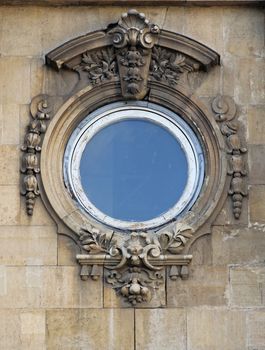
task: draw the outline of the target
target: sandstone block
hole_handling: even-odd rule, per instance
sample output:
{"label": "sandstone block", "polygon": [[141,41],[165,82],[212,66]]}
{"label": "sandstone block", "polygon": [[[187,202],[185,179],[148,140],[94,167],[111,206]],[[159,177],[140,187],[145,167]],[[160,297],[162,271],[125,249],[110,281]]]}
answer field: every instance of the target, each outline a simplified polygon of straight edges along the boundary
{"label": "sandstone block", "polygon": [[167,285],[167,305],[170,307],[176,307],[210,305],[215,306],[227,304],[225,292],[228,282],[228,272],[226,267],[200,266],[192,266],[190,269],[190,277],[186,280],[181,280],[180,278],[175,281],[173,281],[168,278]]}
{"label": "sandstone block", "polygon": [[93,309],[71,310],[47,310],[47,350],[61,350],[65,349],[78,350],[84,349],[95,350],[108,350],[112,349],[119,350],[134,350],[134,310]]}
{"label": "sandstone block", "polygon": [[224,39],[225,47],[225,51],[232,55],[236,56],[245,57],[251,56],[256,57],[262,57],[264,54],[264,14],[257,8],[250,8],[246,12],[244,8],[224,8],[223,11]]}
{"label": "sandstone block", "polygon": [[32,350],[36,349],[41,350],[46,350],[45,341],[45,333],[46,329],[45,318],[45,311],[25,311],[21,312],[20,317],[20,321],[21,333],[20,337],[21,341],[21,349],[28,349]]}
{"label": "sandstone block", "polygon": [[57,261],[57,235],[54,227],[36,226],[27,227],[25,226],[0,226],[0,263],[7,265],[56,265]]}
{"label": "sandstone block", "polygon": [[19,105],[12,103],[8,104],[1,104],[0,107],[0,144],[11,145],[16,145],[20,143],[19,138],[20,125],[19,124]]}
{"label": "sandstone block", "polygon": [[9,350],[22,349],[21,347],[20,334],[20,314],[18,310],[1,310],[0,313],[0,348],[2,349]]}
{"label": "sandstone block", "polygon": [[37,7],[26,8],[20,7],[15,9],[6,7],[0,9],[3,17],[2,24],[2,30],[4,34],[1,40],[2,55],[9,56],[41,56],[42,52],[42,23],[44,20],[43,12]]}
{"label": "sandstone block", "polygon": [[250,218],[250,222],[254,224],[265,223],[265,187],[264,185],[261,185],[257,186],[251,186],[249,192],[249,202]]}
{"label": "sandstone block", "polygon": [[230,270],[230,302],[232,306],[245,307],[260,307],[264,306],[263,294],[265,286],[265,268],[261,266],[262,267],[232,267]]}
{"label": "sandstone block", "polygon": [[188,310],[187,315],[187,349],[192,350],[241,350],[246,349],[246,317],[244,312],[238,311],[232,311],[216,308],[211,310],[207,309],[198,308]]}
{"label": "sandstone block", "polygon": [[265,122],[264,115],[265,105],[253,105],[248,107],[247,118],[248,116],[248,136],[249,134],[248,140],[250,144],[255,144],[259,145],[261,144],[265,144]]}
{"label": "sandstone block", "polygon": [[53,266],[47,267],[37,266],[19,267],[6,267],[6,287],[0,298],[0,307],[5,308],[84,308],[88,307],[93,308],[97,308],[102,307],[102,286],[101,281],[82,281],[79,276],[79,267],[73,267],[69,266],[61,267]]}
{"label": "sandstone block", "polygon": [[30,102],[30,59],[23,57],[0,57],[0,69],[1,73],[0,78],[0,103],[9,104],[26,104]]}
{"label": "sandstone block", "polygon": [[159,350],[163,349],[172,350],[181,350],[186,349],[186,311],[180,308],[178,309],[164,309],[148,310],[150,309],[137,310],[135,315],[136,319],[136,350]]}
{"label": "sandstone block", "polygon": [[20,151],[18,147],[19,146],[11,145],[0,145],[0,175],[1,173],[0,180],[0,185],[14,185],[19,184],[20,171],[19,166]]}
{"label": "sandstone block", "polygon": [[265,145],[252,145],[250,146],[249,147],[249,180],[250,184],[257,185],[261,184],[264,185],[265,183],[265,165],[263,161],[260,160],[265,158]]}
{"label": "sandstone block", "polygon": [[20,205],[20,195],[18,186],[12,185],[5,185],[7,186],[2,185],[1,187],[0,185],[0,199],[1,197],[0,206],[0,225],[14,225],[18,224],[19,219]]}
{"label": "sandstone block", "polygon": [[217,226],[213,228],[212,237],[212,245],[213,265],[223,265],[243,263],[249,263],[264,262],[264,257],[265,246],[264,233],[263,228],[256,227],[256,228],[240,228],[219,227]]}
{"label": "sandstone block", "polygon": [[253,350],[256,349],[261,350],[265,348],[265,312],[264,310],[262,311],[251,311],[248,315],[247,320],[248,340],[248,344]]}

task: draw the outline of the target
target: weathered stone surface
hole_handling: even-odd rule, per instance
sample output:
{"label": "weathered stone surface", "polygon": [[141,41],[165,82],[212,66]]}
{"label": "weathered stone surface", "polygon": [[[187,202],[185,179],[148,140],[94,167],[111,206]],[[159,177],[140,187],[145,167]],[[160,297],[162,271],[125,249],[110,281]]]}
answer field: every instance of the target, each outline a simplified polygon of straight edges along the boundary
{"label": "weathered stone surface", "polygon": [[250,222],[253,224],[257,223],[257,224],[261,223],[261,224],[265,223],[265,187],[264,185],[260,185],[258,186],[251,186],[250,189],[249,194]]}
{"label": "weathered stone surface", "polygon": [[52,266],[48,267],[36,266],[29,266],[27,267],[6,267],[6,285],[0,297],[0,307],[3,308],[88,308],[98,308],[102,307],[102,285],[101,281],[82,281],[79,276],[79,267],[63,266],[65,267]]}
{"label": "weathered stone surface", "polygon": [[249,203],[248,205],[249,198],[247,197],[244,198],[242,204],[242,209],[241,214],[239,219],[236,219],[233,214],[233,206],[232,201],[230,196],[229,195],[227,199],[225,202],[223,207],[217,216],[213,224],[217,226],[222,225],[229,225],[236,226],[234,225],[243,226],[247,226],[248,224],[249,218],[248,214],[249,208]]}
{"label": "weathered stone surface", "polygon": [[57,230],[55,226],[55,222],[54,221],[48,212],[40,198],[37,198],[34,208],[34,215],[32,216],[28,216],[26,212],[25,198],[22,197],[21,200],[20,221],[20,225],[35,226],[54,226],[53,232],[54,230],[54,235],[58,234],[57,233]]}
{"label": "weathered stone surface", "polygon": [[21,104],[25,103],[26,104],[30,102],[30,59],[23,57],[0,57],[0,69],[1,73],[0,78],[0,103],[5,104]]}
{"label": "weathered stone surface", "polygon": [[231,311],[227,309],[220,309],[216,308],[211,310],[199,308],[187,310],[187,349],[192,350],[242,350],[246,349],[246,317],[243,311]]}
{"label": "weathered stone surface", "polygon": [[2,17],[3,15],[2,24],[2,31],[4,34],[1,41],[1,53],[5,56],[40,56],[42,53],[42,24],[44,19],[43,12],[40,8],[35,7],[28,9],[22,7],[18,8],[14,11],[14,8],[6,7],[1,9]]}
{"label": "weathered stone surface", "polygon": [[84,309],[82,310],[52,310],[47,311],[47,350],[57,350],[62,349],[81,350],[89,349],[94,350],[98,349],[105,350],[113,349],[118,350],[134,350],[134,310],[92,309]]}
{"label": "weathered stone surface", "polygon": [[67,266],[71,265],[76,266],[76,255],[80,253],[80,249],[74,241],[68,237],[62,235],[58,235],[58,265],[63,265]]}
{"label": "weathered stone surface", "polygon": [[248,313],[247,320],[247,328],[248,340],[248,344],[251,349],[263,350],[265,347],[265,311],[263,310],[261,311],[253,311]]}
{"label": "weathered stone surface", "polygon": [[190,277],[186,280],[181,280],[180,278],[175,281],[173,281],[168,278],[167,285],[167,303],[168,307],[181,307],[207,305],[215,306],[227,304],[226,295],[226,290],[228,282],[228,271],[226,267],[220,266],[195,266],[190,268]]}
{"label": "weathered stone surface", "polygon": [[261,159],[265,159],[265,145],[253,145],[249,146],[249,170],[250,168],[249,175],[249,180],[250,184],[257,185],[261,184],[264,185],[265,183],[265,162],[261,161]]}
{"label": "weathered stone surface", "polygon": [[12,185],[4,185],[0,186],[0,199],[1,197],[0,206],[0,225],[14,225],[18,224],[19,220],[20,206],[20,197],[19,190],[18,186]]}
{"label": "weathered stone surface", "polygon": [[20,328],[21,332],[20,336],[21,342],[21,349],[28,349],[32,350],[36,349],[41,350],[46,350],[45,339],[46,328],[45,319],[45,311],[39,310],[37,311],[25,311],[21,312],[20,317]]}
{"label": "weathered stone surface", "polygon": [[19,184],[19,159],[20,154],[18,146],[10,145],[0,145],[0,175],[1,173],[0,180],[0,185],[12,185]]}
{"label": "weathered stone surface", "polygon": [[152,310],[146,309],[140,310],[136,310],[135,316],[136,322],[136,350],[157,350],[161,349],[174,350],[182,350],[186,349],[186,313],[185,309],[178,308],[180,309],[160,309]]}
{"label": "weathered stone surface", "polygon": [[255,144],[259,145],[261,144],[265,144],[265,122],[264,115],[265,105],[253,105],[248,107],[247,118],[248,116],[248,140],[250,144]]}
{"label": "weathered stone surface", "polygon": [[245,57],[251,56],[256,57],[263,57],[265,52],[264,51],[264,13],[256,8],[251,8],[247,11],[243,8],[223,8],[223,21],[224,33],[225,53],[228,53],[234,56]]}
{"label": "weathered stone surface", "polygon": [[0,348],[3,349],[10,350],[21,349],[20,332],[20,318],[19,311],[1,310],[0,313]]}
{"label": "weathered stone surface", "polygon": [[57,261],[57,236],[54,227],[44,226],[33,226],[29,227],[21,226],[0,226],[0,263],[6,265],[56,265]]}
{"label": "weathered stone surface", "polygon": [[232,306],[245,307],[261,307],[265,305],[263,297],[265,286],[265,270],[264,266],[258,267],[257,265],[252,267],[232,267],[230,270],[230,302]]}
{"label": "weathered stone surface", "polygon": [[11,145],[18,145],[19,143],[19,134],[20,130],[19,119],[19,105],[15,104],[16,103],[10,104],[1,104],[0,107],[0,144]]}
{"label": "weathered stone surface", "polygon": [[243,263],[255,263],[264,261],[265,241],[264,227],[242,228],[217,227],[217,226],[213,228],[212,237],[212,245],[213,265],[223,265]]}

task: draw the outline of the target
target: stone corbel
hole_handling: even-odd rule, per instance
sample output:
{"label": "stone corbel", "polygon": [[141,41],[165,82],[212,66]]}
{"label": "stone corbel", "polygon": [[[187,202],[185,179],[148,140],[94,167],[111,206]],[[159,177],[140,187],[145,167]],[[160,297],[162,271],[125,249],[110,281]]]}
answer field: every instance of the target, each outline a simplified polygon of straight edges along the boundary
{"label": "stone corbel", "polygon": [[90,277],[95,281],[100,275],[100,266],[108,270],[104,280],[109,284],[124,298],[133,305],[143,302],[149,302],[152,297],[153,290],[159,287],[160,284],[164,282],[162,272],[168,265],[169,269],[169,276],[173,281],[179,277],[185,279],[188,277],[188,266],[192,259],[192,255],[180,254],[186,243],[192,236],[192,229],[179,223],[174,226],[171,231],[163,231],[158,234],[145,232],[134,232],[127,236],[122,236],[112,231],[104,233],[93,227],[83,229],[80,235],[80,243],[84,251],[84,254],[78,254],[76,258],[81,267],[80,276],[82,280],[86,280]]}

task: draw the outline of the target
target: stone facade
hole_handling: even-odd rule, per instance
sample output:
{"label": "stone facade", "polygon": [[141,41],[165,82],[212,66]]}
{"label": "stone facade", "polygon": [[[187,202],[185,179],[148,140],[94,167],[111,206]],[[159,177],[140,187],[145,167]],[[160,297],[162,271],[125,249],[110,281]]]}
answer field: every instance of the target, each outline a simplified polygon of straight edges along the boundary
{"label": "stone facade", "polygon": [[219,53],[221,57],[221,65],[213,68],[208,75],[197,71],[192,82],[197,97],[210,109],[212,97],[221,94],[231,96],[237,105],[239,117],[247,143],[248,153],[248,185],[249,195],[244,203],[240,220],[234,218],[229,197],[215,221],[211,235],[201,237],[192,248],[193,257],[189,280],[167,281],[166,292],[162,303],[140,309],[124,308],[112,289],[103,288],[102,281],[82,281],[79,276],[79,267],[74,257],[78,250],[75,244],[68,238],[57,234],[57,228],[40,199],[36,203],[33,217],[26,216],[24,198],[20,196],[20,147],[23,143],[26,127],[29,122],[29,105],[32,98],[43,92],[56,97],[56,104],[60,105],[65,96],[69,96],[77,81],[73,80],[72,75],[62,74],[44,65],[44,55],[65,42],[80,35],[104,28],[111,22],[117,22],[121,13],[127,11],[127,7],[15,7],[1,6],[0,14],[0,208],[0,348],[6,350],[106,349],[229,350],[265,350],[265,168],[264,164],[265,144],[265,84],[264,9],[255,6],[183,7],[152,7],[137,8],[161,28],[185,35],[202,43]]}

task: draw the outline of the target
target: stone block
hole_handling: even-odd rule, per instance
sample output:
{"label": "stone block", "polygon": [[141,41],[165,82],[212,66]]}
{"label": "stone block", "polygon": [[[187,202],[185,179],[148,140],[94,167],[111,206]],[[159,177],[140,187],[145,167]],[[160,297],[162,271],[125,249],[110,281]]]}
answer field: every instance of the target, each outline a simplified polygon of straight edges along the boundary
{"label": "stone block", "polygon": [[261,223],[264,224],[265,222],[265,186],[263,185],[260,185],[256,186],[251,186],[249,192],[249,204],[250,218],[250,222],[254,224],[257,223],[257,224]]}
{"label": "stone block", "polygon": [[223,265],[245,263],[260,263],[264,261],[265,242],[264,235],[264,229],[259,227],[247,228],[237,228],[221,227],[213,227],[212,238],[212,245],[213,265]]}
{"label": "stone block", "polygon": [[14,185],[19,184],[20,172],[19,165],[20,151],[18,147],[19,146],[11,145],[0,145],[0,175],[1,173],[0,180],[0,185]]}
{"label": "stone block", "polygon": [[47,310],[47,350],[61,350],[65,349],[78,350],[83,350],[87,349],[92,350],[108,350],[112,349],[119,350],[134,350],[134,310],[93,309],[69,310]]}
{"label": "stone block", "polygon": [[26,104],[30,102],[30,59],[23,57],[0,57],[0,69],[1,73],[0,78],[0,103],[5,104]]}
{"label": "stone block", "polygon": [[187,313],[187,349],[192,350],[241,350],[246,349],[246,317],[244,312],[238,311],[231,311],[227,309],[220,309],[216,308],[211,310],[200,308],[189,309]]}
{"label": "stone block", "polygon": [[234,68],[235,76],[234,87],[234,94],[235,102],[244,104],[248,103],[253,104],[265,104],[265,88],[264,90],[265,82],[265,60],[261,58],[253,59],[244,59],[246,58],[237,60]]}
{"label": "stone block", "polygon": [[254,266],[252,267],[230,267],[230,303],[232,306],[243,307],[261,307],[265,305],[263,298],[263,294],[265,287],[265,269],[262,265],[261,267]]}
{"label": "stone block", "polygon": [[261,350],[265,349],[265,311],[263,310],[261,311],[252,311],[248,313],[247,320],[247,325],[248,343],[249,347],[254,350],[254,349]]}
{"label": "stone block", "polygon": [[194,93],[201,98],[204,97],[211,97],[211,99],[216,96],[220,93],[221,75],[221,70],[220,66],[214,66],[209,73],[201,72],[195,72],[188,75],[188,80]]}
{"label": "stone block", "polygon": [[264,49],[264,14],[257,8],[249,8],[246,12],[245,8],[227,8],[229,7],[223,9],[223,21],[224,31],[223,31],[225,47],[225,51],[234,56],[247,57],[251,56],[254,57],[263,57],[265,52]]}
{"label": "stone block", "polygon": [[45,18],[43,12],[37,7],[23,8],[25,7],[18,7],[14,12],[14,8],[6,7],[0,9],[3,17],[2,22],[2,30],[4,34],[1,39],[1,53],[5,56],[41,56],[42,52],[42,24]]}
{"label": "stone block", "polygon": [[5,308],[68,308],[98,308],[102,307],[102,285],[101,280],[97,281],[81,281],[79,274],[79,267],[67,266],[62,267],[54,266],[33,266],[23,267],[16,266],[12,267],[6,267],[6,287],[0,298],[0,307]]}
{"label": "stone block", "polygon": [[19,220],[20,204],[20,198],[19,187],[14,185],[3,185],[1,186],[0,187],[0,199],[1,197],[0,206],[0,225],[14,225],[18,224]]}
{"label": "stone block", "polygon": [[136,337],[136,350],[159,350],[163,349],[172,350],[181,350],[186,349],[186,311],[180,308],[178,309],[158,309],[154,310],[144,309],[135,311],[135,317],[136,323],[135,327]]}
{"label": "stone block", "polygon": [[228,272],[226,267],[216,266],[217,267],[209,266],[192,266],[190,269],[190,274],[188,280],[183,280],[179,278],[177,280],[173,281],[168,278],[167,283],[167,305],[170,307],[175,307],[198,306],[204,305],[215,306],[224,305],[227,303],[226,296],[226,290],[228,282]]}
{"label": "stone block", "polygon": [[254,105],[248,107],[247,118],[248,116],[248,140],[250,144],[255,144],[259,145],[261,144],[265,144],[265,121],[264,117],[265,105]]}
{"label": "stone block", "polygon": [[30,79],[30,88],[31,98],[45,92],[44,87],[44,73],[46,68],[45,64],[44,59],[40,58],[35,58],[37,59],[32,59],[30,63],[31,74]]}
{"label": "stone block", "polygon": [[57,235],[54,227],[36,226],[32,226],[28,227],[24,226],[0,226],[0,264],[9,265],[56,265],[57,261]]}
{"label": "stone block", "polygon": [[0,348],[4,350],[9,350],[22,349],[21,347],[20,332],[20,314],[18,310],[0,310]]}
{"label": "stone block", "polygon": [[264,185],[265,183],[265,162],[260,160],[265,158],[265,145],[250,145],[249,148],[249,180],[250,184],[257,185],[261,184]]}
{"label": "stone block", "polygon": [[58,242],[58,265],[62,265],[69,266],[71,265],[76,266],[76,255],[80,253],[80,249],[74,241],[68,237],[67,237],[63,235],[59,235],[57,236]]}
{"label": "stone block", "polygon": [[0,107],[0,144],[11,145],[16,145],[20,143],[19,136],[20,129],[19,118],[19,105],[12,103],[8,104],[1,104]]}
{"label": "stone block", "polygon": [[45,311],[43,310],[37,311],[25,311],[21,312],[20,317],[20,323],[21,333],[20,337],[21,341],[21,348],[24,349],[34,350],[35,349],[42,350],[46,350],[45,341],[45,333],[46,329],[45,318]]}
{"label": "stone block", "polygon": [[[131,304],[124,298],[120,296],[112,286],[111,284],[104,283],[104,307],[107,308],[126,308],[131,307]],[[137,304],[137,308],[153,308],[164,307],[166,304],[165,276],[165,272],[163,271],[158,271],[162,274],[163,278],[163,282],[159,286],[158,288],[151,288],[152,294],[152,298],[148,304],[144,302],[142,303]],[[105,270],[105,275],[107,274],[107,270]]]}
{"label": "stone block", "polygon": [[69,8],[65,7],[64,9],[58,8],[47,7],[42,9],[40,15],[42,18],[41,24],[42,30],[42,36],[43,52],[47,53],[48,52],[68,41],[81,35],[83,35],[89,32],[102,29],[100,24],[98,13],[99,12],[98,7],[92,7],[88,8],[80,7],[75,7]]}
{"label": "stone block", "polygon": [[[196,40],[198,40],[203,44],[218,52],[221,56],[223,52],[223,17],[221,8],[216,8],[210,7],[206,8],[194,7],[186,7],[185,10],[184,29],[183,34]],[[170,30],[175,31],[174,26]]]}
{"label": "stone block", "polygon": [[164,22],[162,26],[162,29],[173,31],[178,33],[183,34],[184,30],[185,18],[185,8],[181,7],[175,7],[171,6],[173,7],[168,7],[167,10]]}

